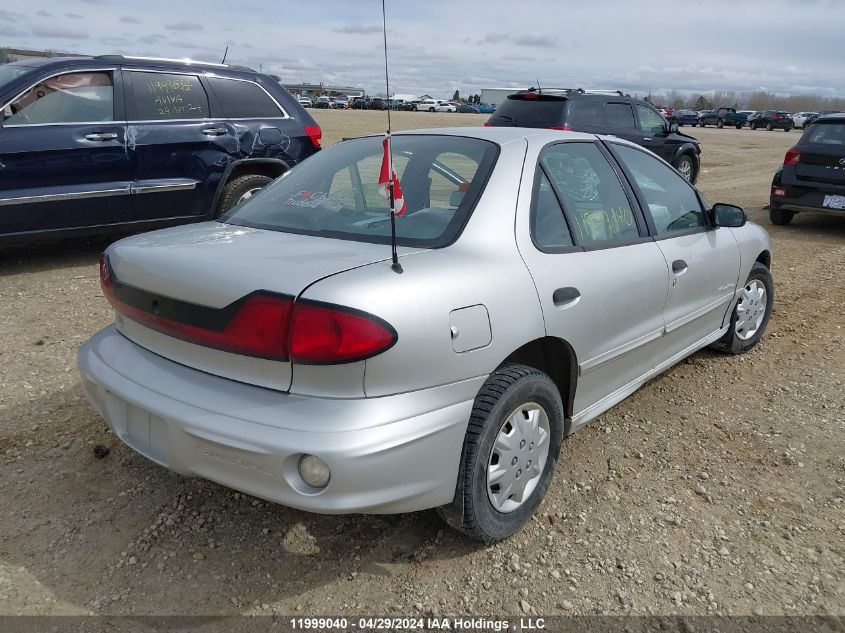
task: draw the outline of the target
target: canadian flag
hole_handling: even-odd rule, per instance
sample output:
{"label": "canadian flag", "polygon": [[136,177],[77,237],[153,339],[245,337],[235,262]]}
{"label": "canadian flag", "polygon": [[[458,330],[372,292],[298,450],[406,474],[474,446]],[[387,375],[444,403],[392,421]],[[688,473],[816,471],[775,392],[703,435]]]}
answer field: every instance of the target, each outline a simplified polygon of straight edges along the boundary
{"label": "canadian flag", "polygon": [[377,190],[390,206],[390,193],[389,188],[392,183],[393,190],[393,209],[396,216],[402,216],[406,210],[406,206],[400,182],[392,163],[392,154],[390,150],[390,136],[387,134],[383,142],[384,153],[381,166]]}

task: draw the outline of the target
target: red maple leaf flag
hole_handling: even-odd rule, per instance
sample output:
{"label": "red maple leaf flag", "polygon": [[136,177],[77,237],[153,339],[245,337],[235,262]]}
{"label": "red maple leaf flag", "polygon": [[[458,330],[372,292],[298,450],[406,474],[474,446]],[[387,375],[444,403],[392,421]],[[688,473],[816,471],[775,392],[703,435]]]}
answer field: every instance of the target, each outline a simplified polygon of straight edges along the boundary
{"label": "red maple leaf flag", "polygon": [[406,205],[398,176],[392,163],[392,154],[390,150],[390,138],[387,134],[383,142],[384,151],[377,189],[379,194],[390,204],[390,196],[389,185],[392,184],[393,192],[393,210],[397,216],[402,216],[406,210]]}

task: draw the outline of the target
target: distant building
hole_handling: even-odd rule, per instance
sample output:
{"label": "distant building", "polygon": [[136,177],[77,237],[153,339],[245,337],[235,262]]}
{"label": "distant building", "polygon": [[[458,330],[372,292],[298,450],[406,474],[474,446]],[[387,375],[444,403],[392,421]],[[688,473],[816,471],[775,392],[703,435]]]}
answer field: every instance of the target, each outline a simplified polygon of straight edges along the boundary
{"label": "distant building", "polygon": [[526,90],[528,88],[482,88],[480,96],[482,103],[485,103],[498,106],[506,99],[508,95],[513,94],[522,90]]}
{"label": "distant building", "polygon": [[39,51],[35,50],[0,47],[0,64],[26,60],[30,59],[48,57],[62,57],[73,56],[73,54],[53,51]]}
{"label": "distant building", "polygon": [[299,84],[282,84],[291,94],[309,97],[326,96],[335,97],[339,96],[358,97],[363,97],[365,93],[363,89],[355,87],[343,86],[334,86],[323,84],[310,84],[303,83]]}

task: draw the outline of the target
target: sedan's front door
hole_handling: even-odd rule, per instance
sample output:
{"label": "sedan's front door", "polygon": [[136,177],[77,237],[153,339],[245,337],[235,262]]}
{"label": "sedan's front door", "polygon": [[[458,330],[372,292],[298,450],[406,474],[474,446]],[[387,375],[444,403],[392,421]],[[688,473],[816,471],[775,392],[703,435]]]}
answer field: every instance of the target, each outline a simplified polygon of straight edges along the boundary
{"label": "sedan's front door", "polygon": [[130,168],[126,148],[126,127],[119,79],[111,69],[43,76],[23,93],[2,108],[3,123],[0,129],[0,234],[26,234],[111,224],[123,221],[129,213]]}
{"label": "sedan's front door", "polygon": [[730,229],[712,227],[700,198],[695,189],[675,171],[645,151],[619,143],[609,143],[636,189],[657,245],[665,257],[671,281],[664,314],[666,334],[661,344],[670,358],[693,347],[701,347],[705,339],[714,337],[726,323],[739,276],[740,256],[738,244]]}
{"label": "sedan's front door", "polygon": [[524,187],[520,194],[521,214],[531,219],[518,225],[530,225],[530,231],[518,230],[517,237],[521,252],[535,281],[548,335],[568,341],[577,357],[579,375],[573,405],[573,428],[615,404],[639,385],[639,380],[657,364],[656,343],[665,329],[662,314],[668,288],[668,271],[661,251],[646,234],[643,220],[634,209],[626,190],[601,148],[595,142],[566,142],[548,146],[538,156],[528,157],[524,182],[534,180],[534,188]]}

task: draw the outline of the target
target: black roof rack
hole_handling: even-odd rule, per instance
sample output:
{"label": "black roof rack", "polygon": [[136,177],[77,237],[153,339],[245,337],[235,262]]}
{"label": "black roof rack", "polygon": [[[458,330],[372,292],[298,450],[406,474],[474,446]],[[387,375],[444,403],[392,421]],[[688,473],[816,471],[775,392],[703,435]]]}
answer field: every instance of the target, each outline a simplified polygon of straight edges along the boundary
{"label": "black roof rack", "polygon": [[631,97],[631,95],[620,90],[589,89],[579,88],[549,88],[543,87],[539,88],[531,87],[525,92],[535,92],[539,94],[545,93],[556,94],[567,94],[572,93],[593,95],[591,94],[604,95],[616,95],[626,97]]}

